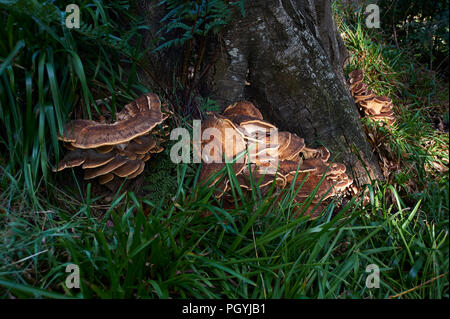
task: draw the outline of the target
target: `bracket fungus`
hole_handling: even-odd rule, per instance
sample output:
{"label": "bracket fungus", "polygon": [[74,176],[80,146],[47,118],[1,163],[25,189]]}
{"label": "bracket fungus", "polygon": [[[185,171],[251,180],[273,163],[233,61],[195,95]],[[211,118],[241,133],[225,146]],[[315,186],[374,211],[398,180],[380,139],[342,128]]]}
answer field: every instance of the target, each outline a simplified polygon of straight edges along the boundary
{"label": "bracket fungus", "polygon": [[[106,184],[112,181],[115,177],[133,179],[144,171],[146,161],[150,159],[152,153],[159,153],[165,149],[160,145],[165,139],[166,133],[159,127],[169,116],[161,111],[161,103],[158,96],[153,93],[148,93],[127,104],[116,116],[117,121],[112,123],[99,122],[88,120],[76,119],[65,125],[63,133],[59,137],[65,147],[69,150],[54,168],[54,173],[69,168],[80,166],[84,169],[84,179],[88,180],[98,178],[99,184]],[[159,137],[151,136],[156,132]]]}
{"label": "bracket fungus", "polygon": [[357,104],[367,117],[374,121],[380,121],[388,123],[390,125],[394,124],[395,120],[392,101],[388,96],[376,96],[369,88],[367,84],[362,82],[364,73],[360,68],[349,73],[349,77],[348,84],[352,95],[356,104]]}
{"label": "bracket fungus", "polygon": [[[315,192],[312,202],[306,210],[311,218],[318,217],[313,212],[312,207],[321,201],[337,195],[346,191],[354,191],[352,179],[345,174],[345,165],[338,163],[328,163],[330,152],[326,147],[310,148],[305,145],[304,139],[293,133],[284,131],[278,132],[276,126],[264,120],[260,111],[251,103],[247,101],[240,101],[227,107],[221,115],[213,112],[208,113],[208,117],[202,121],[202,136],[208,128],[214,127],[221,135],[215,139],[211,138],[202,142],[201,151],[203,161],[199,179],[200,183],[211,187],[215,184],[216,191],[214,196],[229,198],[231,187],[228,175],[222,176],[217,173],[227,165],[223,161],[224,154],[228,160],[234,159],[232,167],[238,183],[243,191],[251,191],[253,184],[258,186],[262,194],[268,194],[269,190],[274,187],[279,190],[290,188],[292,184],[298,192],[295,196],[294,201],[299,204],[305,203],[308,196]],[[213,149],[217,150],[214,163],[210,159],[211,155],[207,152]]]}

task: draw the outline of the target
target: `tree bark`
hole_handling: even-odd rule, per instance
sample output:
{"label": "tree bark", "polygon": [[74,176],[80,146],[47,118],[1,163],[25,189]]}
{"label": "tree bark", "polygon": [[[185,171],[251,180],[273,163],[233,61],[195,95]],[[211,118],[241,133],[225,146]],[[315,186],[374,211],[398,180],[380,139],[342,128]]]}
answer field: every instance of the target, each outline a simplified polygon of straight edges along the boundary
{"label": "tree bark", "polygon": [[[308,146],[324,145],[336,156],[336,161],[343,161],[348,168],[350,174],[359,185],[370,182],[369,174],[371,178],[382,178],[379,167],[364,133],[358,111],[346,85],[342,67],[347,56],[347,52],[333,22],[330,0],[253,0],[245,3],[245,17],[236,15],[231,23],[222,31],[214,49],[219,57],[215,62],[205,82],[203,93],[216,100],[221,108],[240,100],[248,100],[254,103],[261,111],[266,119],[278,126],[280,130],[287,130],[304,138]],[[355,155],[352,149],[357,150],[360,156]]]}

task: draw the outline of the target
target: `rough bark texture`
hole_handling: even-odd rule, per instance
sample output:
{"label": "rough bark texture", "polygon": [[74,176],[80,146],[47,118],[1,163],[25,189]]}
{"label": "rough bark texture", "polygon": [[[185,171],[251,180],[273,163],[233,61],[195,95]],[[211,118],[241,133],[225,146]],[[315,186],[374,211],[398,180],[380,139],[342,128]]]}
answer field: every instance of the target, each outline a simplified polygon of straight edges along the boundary
{"label": "rough bark texture", "polygon": [[236,16],[231,24],[221,33],[220,42],[215,49],[219,54],[219,58],[212,69],[206,82],[206,93],[217,101],[222,108],[238,100],[248,100],[254,103],[262,112],[266,119],[274,123],[281,129],[293,132],[304,138],[307,144],[313,146],[320,143],[326,146],[346,164],[355,180],[361,184],[370,181],[359,159],[351,151],[352,145],[358,150],[372,177],[381,178],[380,170],[362,128],[358,111],[350,95],[343,76],[342,66],[347,56],[346,50],[333,22],[329,0],[246,0],[246,17]]}

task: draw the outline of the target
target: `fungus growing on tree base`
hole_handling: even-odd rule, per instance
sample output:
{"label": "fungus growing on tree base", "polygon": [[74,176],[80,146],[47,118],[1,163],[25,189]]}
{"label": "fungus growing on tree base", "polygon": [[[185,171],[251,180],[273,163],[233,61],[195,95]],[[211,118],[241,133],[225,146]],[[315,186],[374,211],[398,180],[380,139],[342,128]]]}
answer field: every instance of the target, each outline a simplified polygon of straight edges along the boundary
{"label": "fungus growing on tree base", "polygon": [[349,78],[348,82],[351,93],[356,103],[368,118],[374,121],[382,121],[387,123],[390,125],[394,124],[395,119],[391,97],[383,96],[377,96],[369,89],[367,84],[363,83],[363,70],[358,69],[349,73]]}
{"label": "fungus growing on tree base", "polygon": [[160,145],[165,139],[160,137],[156,138],[151,135],[152,131],[165,121],[168,116],[161,112],[161,102],[156,94],[148,93],[138,98],[125,106],[121,112],[117,113],[117,121],[113,123],[107,123],[78,119],[72,121],[65,126],[63,134],[59,138],[69,151],[53,170],[55,172],[68,168],[80,166],[85,170],[84,179],[89,180],[97,177],[100,184],[107,184],[116,177],[132,179],[136,177],[144,171],[146,161],[150,159],[150,153],[160,153],[164,148]]}
{"label": "fungus growing on tree base", "polygon": [[[312,202],[306,209],[307,214],[311,214],[315,205],[322,201],[337,195],[347,190],[352,190],[353,181],[345,174],[346,170],[345,165],[338,163],[328,163],[330,152],[326,147],[321,146],[316,149],[306,147],[304,139],[290,132],[278,132],[275,126],[265,121],[260,112],[253,104],[247,101],[241,101],[228,106],[221,115],[211,112],[202,123],[202,135],[209,128],[213,127],[220,131],[233,130],[232,134],[221,134],[219,139],[215,140],[211,139],[202,144],[201,155],[206,148],[210,149],[213,143],[220,161],[225,153],[228,159],[233,158],[238,161],[240,156],[244,156],[244,160],[239,163],[233,163],[232,168],[243,191],[251,191],[253,185],[258,185],[262,195],[266,195],[272,186],[279,190],[291,188],[292,183],[296,192],[294,201],[301,206],[311,194],[315,192]],[[225,165],[225,163],[212,163],[204,160],[199,178],[201,184],[211,186],[216,183],[218,190],[215,194],[217,198],[230,196],[231,186],[227,176],[222,177],[218,173]],[[231,140],[233,136],[240,136],[237,143]],[[312,214],[310,218],[315,218],[319,214]]]}

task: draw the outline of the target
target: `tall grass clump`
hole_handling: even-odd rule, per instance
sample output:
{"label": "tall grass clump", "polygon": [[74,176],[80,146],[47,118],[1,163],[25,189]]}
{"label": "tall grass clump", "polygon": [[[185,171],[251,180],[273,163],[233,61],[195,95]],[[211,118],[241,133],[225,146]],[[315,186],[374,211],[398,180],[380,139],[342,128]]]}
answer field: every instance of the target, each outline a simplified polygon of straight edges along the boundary
{"label": "tall grass clump", "polygon": [[[80,28],[68,29],[65,24],[66,1],[22,0],[13,0],[0,3],[0,22],[3,26],[0,31],[0,149],[3,156],[0,160],[1,188],[14,180],[21,185],[26,185],[28,191],[33,195],[42,178],[47,181],[49,177],[48,172],[52,162],[60,157],[57,137],[72,111],[79,117],[92,118],[94,111],[99,112],[97,99],[111,97],[104,105],[114,114],[118,101],[129,100],[138,91],[146,90],[139,83],[136,73],[136,64],[145,52],[141,47],[141,37],[137,31],[144,26],[128,13],[129,6],[128,1],[72,1],[80,7],[81,17]],[[125,17],[127,25],[120,25],[117,21]]]}
{"label": "tall grass clump", "polygon": [[[0,296],[5,297],[96,298],[392,298],[448,298],[448,232],[425,219],[427,213],[420,199],[413,208],[406,206],[393,188],[388,185],[376,184],[365,189],[370,201],[364,207],[359,197],[345,203],[332,202],[322,213],[320,217],[312,221],[306,216],[292,217],[297,208],[293,203],[296,189],[289,190],[277,197],[271,190],[267,196],[259,196],[257,180],[253,185],[252,196],[241,196],[242,191],[230,166],[218,174],[227,174],[231,181],[233,208],[226,207],[214,198],[214,189],[197,184],[199,169],[192,171],[186,163],[177,167],[177,189],[171,198],[163,201],[146,196],[140,197],[131,192],[118,193],[109,206],[101,208],[97,198],[87,197],[80,198],[57,191],[62,200],[57,206],[49,203],[46,211],[28,213],[24,210],[2,208],[5,212],[1,216],[12,221],[2,233],[0,247]],[[66,274],[65,269],[69,263],[80,266],[80,289],[68,289],[65,285]],[[366,286],[367,268],[372,263],[380,268],[380,288],[370,289]],[[436,221],[444,222],[448,215],[448,202],[441,199],[435,203],[440,206],[435,215]],[[101,215],[95,214],[96,209],[104,210]],[[391,194],[397,199],[390,203]]]}

